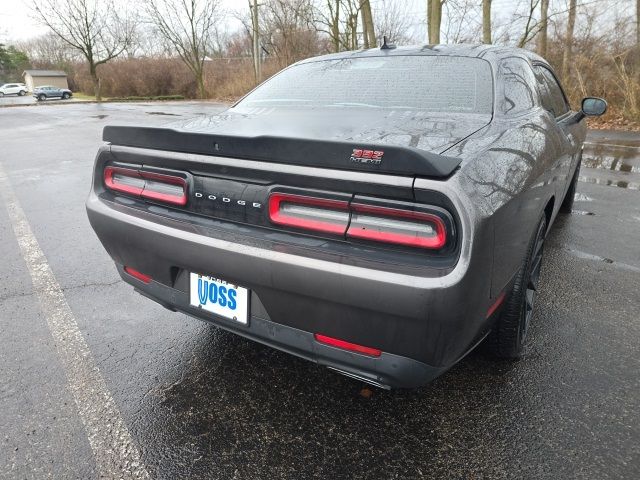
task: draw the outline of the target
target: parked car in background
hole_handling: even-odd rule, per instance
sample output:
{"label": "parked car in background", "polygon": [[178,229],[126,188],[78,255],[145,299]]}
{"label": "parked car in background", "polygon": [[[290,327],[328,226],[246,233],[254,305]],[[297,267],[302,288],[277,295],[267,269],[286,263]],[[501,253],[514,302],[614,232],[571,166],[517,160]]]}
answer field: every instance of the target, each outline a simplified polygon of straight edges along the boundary
{"label": "parked car in background", "polygon": [[382,387],[418,387],[444,372],[485,339],[498,357],[517,358],[523,354],[536,297],[546,235],[559,212],[571,212],[586,132],[585,116],[605,113],[606,101],[588,97],[577,110],[571,107],[550,65],[540,56],[522,49],[491,46],[429,46],[394,48],[386,45],[381,49],[342,53],[301,61],[269,79],[223,114],[184,121],[169,128],[106,126],[102,137],[108,144],[99,149],[87,208],[91,225],[115,263],[122,278],[143,294],[171,310],[183,312],[249,338],[327,366],[342,373]]}
{"label": "parked car in background", "polygon": [[65,88],[61,88],[53,86],[41,86],[34,88],[33,95],[38,101],[43,101],[49,98],[58,98],[67,99],[71,98],[72,94],[71,90]]}
{"label": "parked car in background", "polygon": [[7,95],[13,95],[24,96],[27,92],[27,88],[25,84],[21,83],[7,83],[0,86],[0,97]]}

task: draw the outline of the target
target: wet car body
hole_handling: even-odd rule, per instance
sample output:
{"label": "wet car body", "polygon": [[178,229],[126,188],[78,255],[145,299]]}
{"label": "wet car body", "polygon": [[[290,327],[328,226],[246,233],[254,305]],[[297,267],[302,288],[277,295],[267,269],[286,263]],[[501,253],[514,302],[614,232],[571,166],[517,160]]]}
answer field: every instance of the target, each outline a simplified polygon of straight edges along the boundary
{"label": "wet car body", "polygon": [[[299,63],[399,58],[407,64],[423,57],[465,59],[484,62],[489,76],[490,112],[427,112],[391,107],[379,112],[357,102],[339,109],[244,106],[242,101],[222,115],[199,118],[165,129],[106,126],[87,207],[90,222],[123,278],[141,293],[166,306],[384,388],[421,386],[453,365],[488,335],[512,286],[542,214],[551,225],[578,169],[586,125],[571,107],[545,104],[541,68],[554,75],[543,58],[519,49],[482,46],[428,46],[341,53]],[[445,227],[446,241],[434,251],[349,237],[348,230],[365,208],[430,216]],[[316,232],[276,223],[269,210],[274,194],[327,200],[349,211],[344,233]],[[206,275],[245,287],[249,293],[247,322],[241,323],[205,311],[192,301],[194,274]],[[144,186],[125,193],[110,188],[105,173],[108,168],[144,178],[179,177],[185,193],[183,205],[169,205],[152,196],[144,199]],[[356,151],[384,152],[381,162],[354,157]]]}

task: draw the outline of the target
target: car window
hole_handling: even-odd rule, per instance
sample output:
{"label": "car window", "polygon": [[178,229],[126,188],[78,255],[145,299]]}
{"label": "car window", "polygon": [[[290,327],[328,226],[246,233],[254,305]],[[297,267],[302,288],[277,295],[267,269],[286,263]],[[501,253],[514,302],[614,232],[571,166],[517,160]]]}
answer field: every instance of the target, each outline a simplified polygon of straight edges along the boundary
{"label": "car window", "polygon": [[556,117],[560,117],[569,111],[569,106],[558,82],[552,72],[545,67],[539,66],[535,67],[537,80],[541,88],[541,100],[544,108],[552,113]]}
{"label": "car window", "polygon": [[295,65],[273,77],[240,101],[235,109],[262,107],[340,108],[407,109],[435,112],[450,112],[491,114],[493,109],[493,84],[491,68],[488,62],[477,58],[429,55],[400,56],[395,55],[380,57],[356,57],[317,61]]}
{"label": "car window", "polygon": [[499,65],[498,74],[501,85],[501,90],[498,101],[498,108],[502,114],[519,114],[531,109],[536,105],[536,95],[535,90],[536,80],[530,65],[524,59],[516,57],[512,57],[502,60]]}

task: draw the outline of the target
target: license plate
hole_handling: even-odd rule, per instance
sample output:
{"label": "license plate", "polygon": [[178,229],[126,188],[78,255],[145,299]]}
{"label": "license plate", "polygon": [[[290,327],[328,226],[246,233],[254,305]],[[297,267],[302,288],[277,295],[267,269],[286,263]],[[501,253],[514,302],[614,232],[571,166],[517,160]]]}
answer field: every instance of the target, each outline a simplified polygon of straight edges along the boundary
{"label": "license plate", "polygon": [[248,322],[248,312],[249,290],[220,279],[195,273],[190,273],[190,303],[191,305],[240,323],[246,325]]}

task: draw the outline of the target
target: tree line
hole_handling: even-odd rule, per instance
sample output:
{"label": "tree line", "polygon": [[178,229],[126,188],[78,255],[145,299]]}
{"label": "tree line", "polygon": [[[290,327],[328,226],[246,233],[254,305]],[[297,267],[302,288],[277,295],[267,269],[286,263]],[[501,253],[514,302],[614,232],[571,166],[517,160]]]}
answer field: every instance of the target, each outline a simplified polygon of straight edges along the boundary
{"label": "tree line", "polygon": [[[50,31],[45,37],[32,39],[13,48],[25,53],[33,63],[62,67],[76,74],[80,85],[100,99],[103,94],[103,78],[111,78],[106,84],[112,94],[115,77],[108,72],[124,68],[125,63],[144,65],[148,70],[160,63],[171,70],[167,75],[179,74],[181,93],[202,98],[220,97],[221,90],[240,94],[265,76],[303,58],[324,53],[379,46],[383,37],[396,44],[480,42],[534,49],[553,64],[573,98],[585,93],[607,94],[620,113],[631,119],[640,120],[640,0],[480,0],[425,0],[420,11],[411,11],[406,1],[397,0],[248,0],[245,8],[230,12],[223,10],[220,0],[142,0],[134,6],[119,0],[34,0],[33,12]],[[230,17],[239,28],[228,28]],[[237,90],[222,83],[235,81]],[[244,78],[234,78],[233,69]]]}

